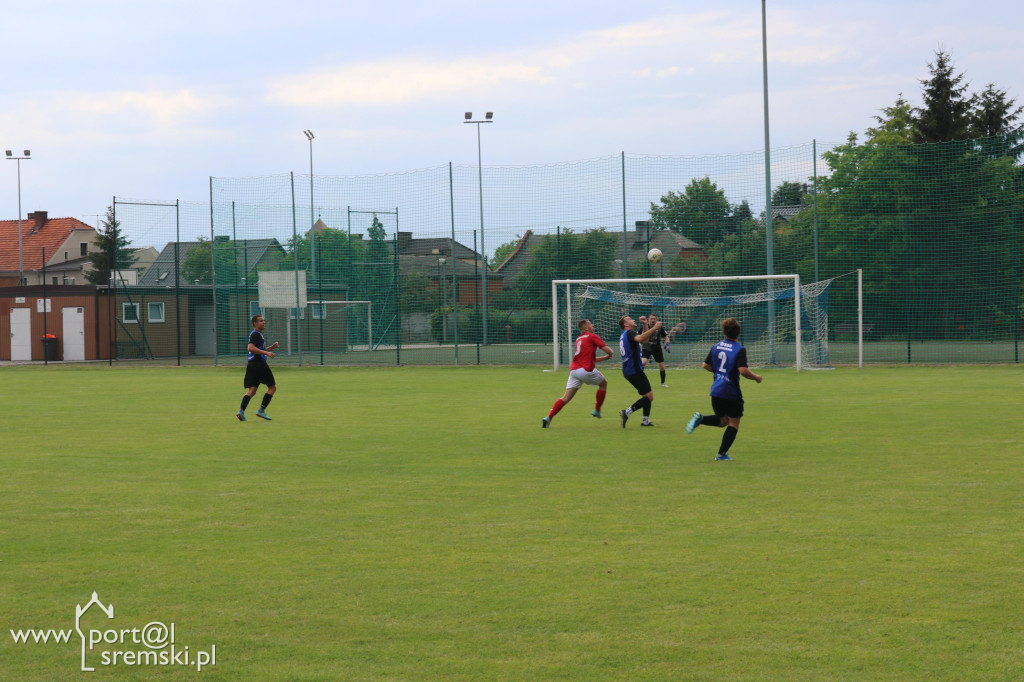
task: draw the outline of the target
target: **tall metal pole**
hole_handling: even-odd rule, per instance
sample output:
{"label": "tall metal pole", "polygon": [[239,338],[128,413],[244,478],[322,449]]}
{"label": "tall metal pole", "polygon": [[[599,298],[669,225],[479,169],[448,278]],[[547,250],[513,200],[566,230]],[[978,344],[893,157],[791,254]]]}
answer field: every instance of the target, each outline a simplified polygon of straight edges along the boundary
{"label": "tall metal pole", "polygon": [[[764,134],[765,144],[765,177],[766,195],[765,214],[766,236],[766,274],[774,275],[773,250],[772,195],[770,151],[769,116],[766,24],[766,0],[762,0],[762,35]],[[770,341],[770,351],[769,364],[775,364],[775,308],[774,301],[770,299],[768,308]],[[769,290],[774,289],[774,282],[769,279],[768,284]],[[800,311],[796,310],[794,315],[799,315]]]}
{"label": "tall metal pole", "polygon": [[773,253],[772,205],[772,196],[770,150],[769,104],[768,89],[767,51],[766,28],[766,0],[762,0],[762,31],[763,63],[763,110],[765,153],[766,218],[766,266],[768,275],[774,274]]}
{"label": "tall metal pole", "polygon": [[475,123],[477,128],[478,148],[478,178],[480,221],[480,252],[482,256],[482,322],[483,326],[482,333],[482,341],[484,345],[488,345],[488,334],[487,273],[488,269],[484,235],[484,215],[482,181],[482,154],[480,124],[493,122],[493,112],[486,112],[484,120],[473,120],[472,112],[466,112],[464,123]]}
{"label": "tall metal pole", "polygon": [[316,244],[315,239],[314,198],[313,176],[313,140],[315,136],[311,130],[303,131],[309,142],[310,154],[310,204],[311,226],[310,236],[311,250],[311,258],[312,278],[315,282],[317,278]]}
{"label": "tall metal pole", "polygon": [[20,160],[30,160],[31,156],[30,150],[25,149],[22,156],[13,156],[12,150],[6,150],[6,156],[8,160],[15,160],[17,165],[18,216],[18,242],[19,264],[19,279],[18,286],[22,286],[25,283],[24,278],[23,253],[23,233],[21,194],[20,171]]}
{"label": "tall metal pole", "polygon": [[819,230],[818,213],[818,185],[816,139],[812,141],[813,158],[813,185],[814,189],[813,204],[814,216],[813,214],[814,250],[814,282],[820,281],[819,270]]}
{"label": "tall metal pole", "polygon": [[449,161],[449,189],[450,207],[451,227],[452,231],[451,242],[452,276],[453,306],[454,315],[453,322],[454,358],[455,365],[459,366],[459,351],[458,347],[459,343],[458,325],[459,311],[459,292],[456,268],[456,245],[455,222],[453,178],[453,172],[452,163]]}
{"label": "tall metal pole", "polygon": [[481,134],[480,124],[478,121],[476,125],[477,130],[478,146],[478,182],[480,217],[480,243],[483,262],[482,266],[482,303],[483,309],[482,322],[483,326],[482,333],[483,345],[488,345],[488,305],[487,296],[488,292],[487,275],[488,266],[484,238],[484,217],[482,183],[482,167]]}

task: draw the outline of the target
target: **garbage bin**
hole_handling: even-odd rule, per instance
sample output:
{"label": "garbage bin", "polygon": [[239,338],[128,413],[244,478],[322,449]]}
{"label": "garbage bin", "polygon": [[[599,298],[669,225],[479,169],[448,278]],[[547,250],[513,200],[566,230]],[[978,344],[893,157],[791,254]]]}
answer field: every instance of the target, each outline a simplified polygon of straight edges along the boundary
{"label": "garbage bin", "polygon": [[47,361],[56,361],[58,358],[58,338],[54,335],[48,334],[42,339],[42,343],[44,352],[44,359]]}

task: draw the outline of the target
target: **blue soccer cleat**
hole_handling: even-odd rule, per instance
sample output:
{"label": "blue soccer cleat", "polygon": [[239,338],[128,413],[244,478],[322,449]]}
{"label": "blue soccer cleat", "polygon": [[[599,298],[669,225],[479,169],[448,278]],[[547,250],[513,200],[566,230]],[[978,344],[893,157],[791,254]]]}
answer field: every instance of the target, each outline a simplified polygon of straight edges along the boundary
{"label": "blue soccer cleat", "polygon": [[693,416],[689,421],[686,427],[686,433],[691,433],[701,424],[702,416],[701,412],[695,412]]}
{"label": "blue soccer cleat", "polygon": [[243,410],[239,410],[236,414],[236,416],[238,420],[243,422],[247,421],[245,414]]}
{"label": "blue soccer cleat", "polygon": [[603,417],[600,411],[596,409],[592,410],[592,416],[599,419]]}
{"label": "blue soccer cleat", "polygon": [[263,408],[261,408],[257,411],[256,416],[262,419],[270,421],[271,417],[267,415]]}
{"label": "blue soccer cleat", "polygon": [[544,417],[543,419],[542,417],[542,428],[548,428],[550,424],[550,420],[548,417]]}
{"label": "blue soccer cleat", "polygon": [[716,456],[715,460],[718,461],[731,461],[732,459],[728,454],[720,453]]}

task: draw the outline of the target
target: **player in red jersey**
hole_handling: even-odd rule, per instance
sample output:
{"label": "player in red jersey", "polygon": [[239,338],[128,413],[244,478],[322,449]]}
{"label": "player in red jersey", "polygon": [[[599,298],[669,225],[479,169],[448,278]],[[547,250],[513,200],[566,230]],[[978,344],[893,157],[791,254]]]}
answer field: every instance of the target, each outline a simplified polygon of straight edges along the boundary
{"label": "player in red jersey", "polygon": [[[577,325],[581,333],[576,339],[575,348],[565,392],[563,396],[555,402],[548,415],[542,419],[542,427],[547,428],[555,415],[568,403],[583,384],[597,385],[596,404],[591,416],[601,418],[601,408],[606,395],[607,381],[603,374],[596,369],[596,363],[613,358],[613,352],[595,332],[591,320],[583,319]],[[605,356],[597,357],[596,351],[599,349],[604,352]]]}

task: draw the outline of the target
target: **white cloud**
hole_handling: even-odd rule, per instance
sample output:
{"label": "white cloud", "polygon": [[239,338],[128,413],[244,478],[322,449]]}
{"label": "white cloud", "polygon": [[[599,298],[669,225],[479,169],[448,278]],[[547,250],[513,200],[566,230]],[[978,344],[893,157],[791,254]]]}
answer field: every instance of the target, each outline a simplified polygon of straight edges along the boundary
{"label": "white cloud", "polygon": [[524,63],[500,63],[496,59],[484,60],[461,60],[448,63],[394,60],[360,64],[318,71],[303,75],[277,79],[268,83],[268,99],[275,103],[301,107],[353,103],[371,103],[380,104],[416,101],[439,94],[493,88],[508,82],[530,82],[541,85],[548,80],[540,66]]}
{"label": "white cloud", "polygon": [[[728,35],[735,29],[730,25],[718,25],[724,15],[715,12],[696,15],[677,15],[654,21],[640,22],[573,36],[561,43],[449,60],[424,58],[416,56],[358,63],[275,78],[266,83],[266,99],[273,103],[297,107],[349,104],[381,104],[406,103],[437,97],[471,92],[475,94],[515,85],[541,87],[563,82],[573,87],[613,74],[660,78],[677,75],[682,68],[673,63],[679,51],[693,52],[694,42]],[[641,60],[648,63],[639,69],[633,64]]]}

